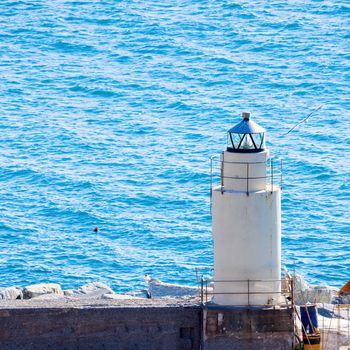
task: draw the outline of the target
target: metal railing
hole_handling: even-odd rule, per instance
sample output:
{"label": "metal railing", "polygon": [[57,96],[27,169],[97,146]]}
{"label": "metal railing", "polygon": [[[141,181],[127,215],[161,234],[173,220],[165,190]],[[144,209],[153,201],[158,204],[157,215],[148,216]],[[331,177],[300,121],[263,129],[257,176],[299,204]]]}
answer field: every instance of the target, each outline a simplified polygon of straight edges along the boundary
{"label": "metal railing", "polygon": [[[327,317],[323,314],[322,318],[318,323],[319,329],[321,336],[321,341],[322,349],[326,350],[335,349],[350,349],[350,304],[328,304],[326,307],[324,303],[318,304],[318,308],[322,307],[325,313],[333,317]],[[325,307],[332,308],[329,310],[325,309]],[[318,312],[318,317],[320,317],[320,312]]]}
{"label": "metal railing", "polygon": [[[262,306],[261,304],[257,305],[252,302],[255,296],[278,294],[281,298],[279,304],[290,306],[293,304],[293,280],[289,278],[277,279],[256,280],[252,279],[244,280],[216,280],[209,278],[205,278],[202,276],[200,283],[200,296],[202,304],[206,303],[212,299],[216,295],[243,296],[247,301],[246,303],[234,306]],[[244,285],[246,288],[242,291],[234,291],[236,290],[221,292],[215,292],[215,283],[240,284],[240,289],[244,289]],[[264,288],[258,289],[256,284],[268,284],[266,283],[280,284],[281,288],[280,290],[275,291]],[[272,306],[275,304],[271,303],[266,303],[265,306]]]}
{"label": "metal railing", "polygon": [[[220,187],[221,193],[225,193],[225,180],[229,179],[232,180],[241,180],[246,182],[246,194],[249,195],[249,184],[250,180],[258,180],[265,179],[265,188],[273,192],[274,186],[278,186],[282,189],[283,176],[282,175],[282,159],[270,158],[264,162],[236,162],[226,161],[222,155],[221,159],[217,159],[219,156],[214,156],[210,157],[210,198],[212,197],[213,183],[214,178],[220,178]],[[244,166],[246,170],[246,174],[243,176],[225,176],[224,174],[225,164],[235,164]],[[252,166],[257,164],[265,164],[266,168],[266,176],[250,176]],[[220,166],[220,173],[218,170],[218,163]]]}

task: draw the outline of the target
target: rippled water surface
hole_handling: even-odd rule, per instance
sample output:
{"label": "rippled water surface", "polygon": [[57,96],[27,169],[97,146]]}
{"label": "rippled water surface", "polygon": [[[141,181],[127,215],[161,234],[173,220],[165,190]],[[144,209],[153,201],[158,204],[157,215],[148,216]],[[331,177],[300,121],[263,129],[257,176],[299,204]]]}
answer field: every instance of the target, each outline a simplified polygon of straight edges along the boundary
{"label": "rippled water surface", "polygon": [[[110,0],[68,1],[61,0],[19,1],[2,0],[0,4],[0,109],[0,265],[1,285],[23,285],[36,282],[55,281],[66,287],[74,287],[92,280],[102,281],[121,291],[143,286],[143,274],[147,272],[169,282],[195,283],[195,267],[212,265],[211,217],[209,207],[209,157],[225,148],[227,129],[239,122],[241,110],[250,110],[258,122],[266,127],[269,147],[273,155],[284,158],[283,227],[283,261],[289,267],[305,274],[309,281],[339,286],[349,279],[350,227],[349,172],[350,164],[349,107],[350,11],[349,2],[312,0],[276,1],[197,1],[193,0],[163,1]],[[292,126],[321,104],[323,108],[288,136],[283,136]],[[92,232],[96,225],[100,227],[100,233]]]}

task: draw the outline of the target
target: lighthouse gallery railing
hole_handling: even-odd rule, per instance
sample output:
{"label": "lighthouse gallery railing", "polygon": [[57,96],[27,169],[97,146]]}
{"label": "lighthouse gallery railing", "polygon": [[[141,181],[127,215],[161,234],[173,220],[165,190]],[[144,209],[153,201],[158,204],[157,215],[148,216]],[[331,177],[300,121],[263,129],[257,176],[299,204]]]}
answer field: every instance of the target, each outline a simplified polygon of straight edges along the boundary
{"label": "lighthouse gallery railing", "polygon": [[[219,156],[211,156],[210,159],[210,208],[212,205],[212,201],[213,179],[220,177],[220,188],[222,193],[226,192],[225,191],[225,179],[241,180],[246,182],[246,192],[249,196],[249,181],[253,180],[266,179],[266,188],[273,192],[275,186],[279,186],[282,191],[283,175],[282,168],[283,166],[282,159],[270,158],[266,161],[262,162],[236,162],[226,161],[222,159],[218,159]],[[245,165],[246,169],[246,176],[236,176],[232,177],[228,176],[224,176],[224,170],[225,164],[230,164]],[[250,176],[250,166],[256,164],[265,164],[266,168],[266,176]],[[218,170],[218,166],[220,166],[220,170]]]}
{"label": "lighthouse gallery railing", "polygon": [[[246,297],[247,302],[238,306],[256,306],[250,300],[255,296],[260,295],[264,295],[279,294],[280,296],[285,298],[285,304],[293,303],[293,280],[289,278],[276,279],[264,280],[259,279],[259,280],[250,279],[246,280],[215,280],[211,278],[206,278],[205,279],[203,275],[200,280],[200,297],[202,303],[207,303],[210,299],[216,295],[237,295]],[[238,291],[216,292],[214,287],[215,283],[242,284],[242,282],[245,286],[245,290],[237,292]],[[281,290],[273,291],[258,290],[255,288],[251,288],[257,283],[271,283],[275,284],[276,282],[281,284]],[[269,304],[267,302],[266,306],[273,306],[273,303]]]}

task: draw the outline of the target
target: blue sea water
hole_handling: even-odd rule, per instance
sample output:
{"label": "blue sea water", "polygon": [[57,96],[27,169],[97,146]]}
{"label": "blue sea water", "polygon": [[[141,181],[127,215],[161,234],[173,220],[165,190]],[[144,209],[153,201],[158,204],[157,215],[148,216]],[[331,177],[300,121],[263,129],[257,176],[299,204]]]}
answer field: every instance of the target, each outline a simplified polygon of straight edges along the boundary
{"label": "blue sea water", "polygon": [[[283,198],[283,262],[290,269],[304,274],[310,282],[340,286],[350,278],[350,135],[350,66],[350,4],[345,1],[297,0],[217,1],[179,0],[175,1],[97,0],[3,0],[0,4],[0,163],[0,285],[23,285],[39,282],[59,282],[66,288],[97,280],[109,284],[119,292],[143,287],[143,274],[148,273],[168,282],[195,284],[195,267],[212,265],[211,218],[209,204],[209,157],[224,150],[227,129],[237,123],[243,110],[250,110],[258,123],[266,127],[269,147],[273,155],[284,159]],[[323,108],[288,135],[284,135],[290,128],[322,103]],[[98,233],[92,231],[96,225],[101,229]]]}

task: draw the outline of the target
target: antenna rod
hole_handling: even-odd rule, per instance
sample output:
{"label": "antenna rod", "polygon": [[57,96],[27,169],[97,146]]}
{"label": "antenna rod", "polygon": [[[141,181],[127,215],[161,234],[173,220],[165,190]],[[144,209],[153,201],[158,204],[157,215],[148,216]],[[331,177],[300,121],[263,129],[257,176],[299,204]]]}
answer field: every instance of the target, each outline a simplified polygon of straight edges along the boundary
{"label": "antenna rod", "polygon": [[323,107],[323,105],[321,105],[319,106],[310,113],[305,118],[295,125],[285,134],[282,136],[286,136],[287,135],[292,131],[298,126],[304,122],[307,121],[308,118],[312,116],[312,115]]}

